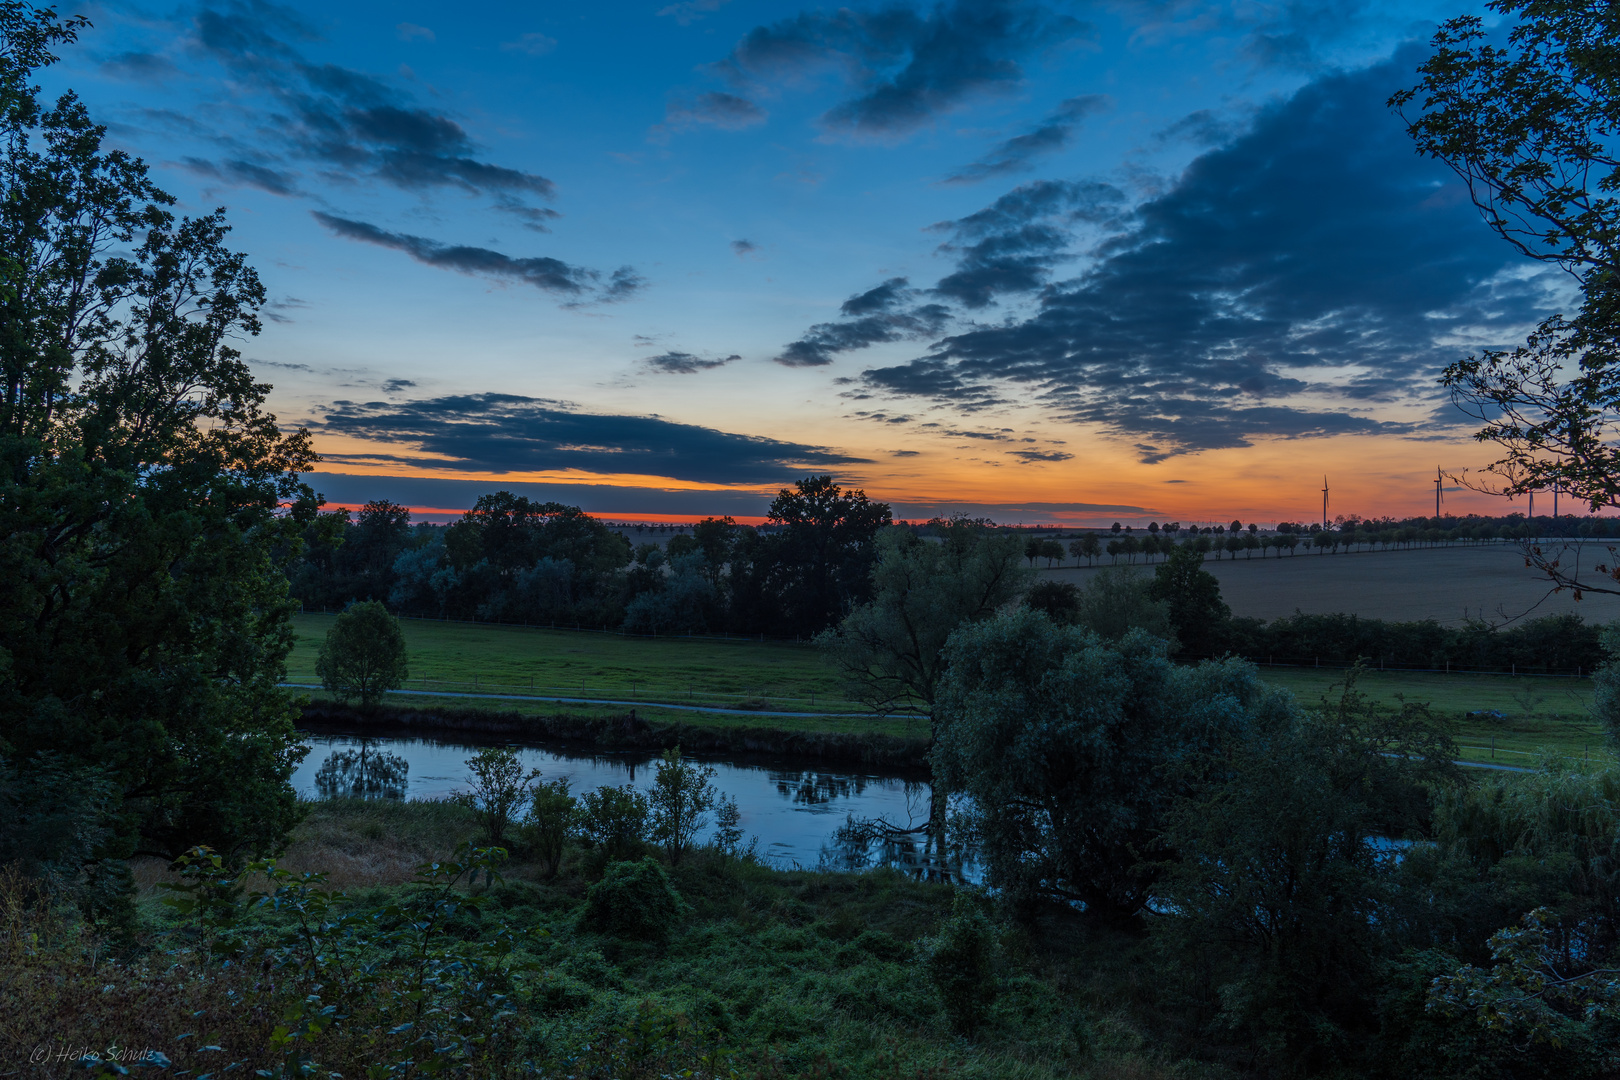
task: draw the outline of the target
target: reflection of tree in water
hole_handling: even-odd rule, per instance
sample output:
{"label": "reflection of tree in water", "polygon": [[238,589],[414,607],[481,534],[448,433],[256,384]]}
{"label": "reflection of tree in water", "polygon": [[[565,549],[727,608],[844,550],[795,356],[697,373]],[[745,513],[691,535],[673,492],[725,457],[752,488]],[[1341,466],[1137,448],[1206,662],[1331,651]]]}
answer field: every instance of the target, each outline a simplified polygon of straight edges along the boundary
{"label": "reflection of tree in water", "polygon": [[866,778],[810,772],[785,772],[772,770],[769,774],[781,795],[799,805],[822,805],[837,799],[860,795],[865,791]]}
{"label": "reflection of tree in water", "polygon": [[882,865],[907,872],[920,879],[934,881],[966,881],[965,864],[973,862],[976,840],[972,809],[961,797],[953,797],[943,849],[937,829],[931,828],[928,813],[932,802],[927,785],[906,783],[907,821],[903,824],[882,816],[871,818],[850,815],[821,851],[821,864],[832,869],[856,871]]}
{"label": "reflection of tree in water", "polygon": [[342,750],[330,754],[322,764],[315,777],[315,786],[320,795],[327,798],[345,797],[402,799],[406,792],[409,765],[404,757],[371,748],[368,741],[362,741],[358,750]]}

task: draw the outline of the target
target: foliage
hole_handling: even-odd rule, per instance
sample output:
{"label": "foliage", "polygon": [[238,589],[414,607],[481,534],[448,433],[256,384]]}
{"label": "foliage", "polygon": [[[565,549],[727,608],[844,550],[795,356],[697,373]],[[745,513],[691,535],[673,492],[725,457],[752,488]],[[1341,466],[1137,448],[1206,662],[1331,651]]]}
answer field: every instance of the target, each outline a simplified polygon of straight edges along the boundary
{"label": "foliage", "polygon": [[651,810],[647,797],[631,785],[620,787],[603,786],[581,796],[578,826],[582,839],[593,848],[600,851],[608,861],[621,861],[634,854],[647,837]]}
{"label": "foliage", "polygon": [[669,935],[688,908],[674,888],[662,866],[648,856],[634,862],[625,861],[610,863],[602,879],[589,888],[581,921],[582,928],[626,938],[661,939]]}
{"label": "foliage", "polygon": [[525,774],[517,750],[505,747],[484,747],[466,760],[470,775],[468,790],[453,793],[452,800],[475,811],[480,819],[486,840],[494,846],[504,843],[505,831],[532,801],[535,784],[540,775],[540,769],[531,769]]}
{"label": "foliage", "polygon": [[1250,1050],[1272,1071],[1310,1073],[1355,1057],[1375,1026],[1374,1005],[1391,943],[1387,929],[1397,923],[1397,853],[1387,839],[1414,836],[1428,824],[1428,787],[1457,783],[1453,744],[1444,726],[1420,706],[1384,707],[1354,689],[1359,672],[1350,672],[1336,697],[1309,711],[1277,710],[1218,747],[1213,765],[1168,815],[1164,841],[1178,855],[1162,877],[1158,896],[1175,917],[1155,921],[1155,930],[1178,963],[1201,973],[1190,1007],[1234,1045]]}
{"label": "foliage", "polygon": [[401,556],[419,546],[422,530],[412,531],[409,508],[385,500],[371,500],[353,516],[344,508],[322,514],[304,530],[301,555],[290,570],[291,591],[308,609],[337,609],[354,600],[388,601],[398,579],[395,567]]}
{"label": "foliage", "polygon": [[[1488,226],[1525,256],[1558,265],[1572,276],[1582,293],[1580,308],[1572,317],[1559,313],[1541,322],[1524,345],[1509,351],[1489,350],[1450,365],[1441,377],[1457,404],[1482,422],[1475,439],[1496,444],[1505,455],[1489,467],[1498,483],[1486,489],[1508,497],[1555,487],[1597,509],[1620,500],[1620,457],[1616,457],[1617,403],[1614,368],[1620,323],[1620,266],[1615,245],[1620,237],[1620,166],[1611,143],[1620,115],[1615,73],[1620,70],[1620,21],[1612,6],[1572,0],[1495,0],[1487,7],[1514,22],[1502,47],[1477,15],[1450,19],[1437,30],[1418,86],[1393,95],[1391,105],[1404,111],[1416,106],[1407,127],[1420,152],[1443,161],[1462,178]],[[1553,555],[1525,547],[1528,560],[1558,587],[1620,593],[1620,567],[1604,567],[1585,577]]]}
{"label": "foliage", "polygon": [[71,92],[47,104],[31,81],[82,23],[27,4],[0,5],[0,266],[0,563],[0,750],[15,762],[53,751],[67,767],[101,767],[115,788],[120,824],[112,856],[142,851],[172,856],[203,840],[229,853],[278,845],[299,813],[287,779],[299,756],[293,696],[279,687],[291,638],[283,563],[316,510],[316,497],[298,478],[316,462],[307,432],[284,435],[263,406],[269,387],[256,381],[231,341],[257,333],[264,289],[242,255],[229,249],[223,212],[176,220],[141,160],[102,146],[103,132]]}
{"label": "foliage", "polygon": [[671,865],[678,865],[697,835],[708,823],[708,813],[715,805],[716,793],[712,783],[715,771],[712,767],[698,765],[683,760],[677,747],[664,752],[657,766],[654,785],[648,800],[651,812],[651,829],[654,840],[663,845]]}
{"label": "foliage", "polygon": [[1106,567],[1090,576],[1084,589],[1074,588],[1074,597],[1065,594],[1055,601],[1048,599],[1043,607],[1034,589],[1030,589],[1029,606],[1045,611],[1050,619],[1066,627],[1081,627],[1108,641],[1118,641],[1133,630],[1139,630],[1169,643],[1173,652],[1176,645],[1176,632],[1170,621],[1170,603],[1153,597],[1154,578],[1145,578],[1130,567]]}
{"label": "foliage", "polygon": [[315,778],[316,789],[323,798],[364,798],[379,797],[402,799],[406,793],[409,764],[404,757],[370,747],[370,740],[362,740],[360,749],[337,751],[329,755],[319,768]]}
{"label": "foliage", "polygon": [[51,899],[72,901],[91,920],[127,929],[132,913],[128,892],[129,874],[127,864],[109,856],[117,850],[118,789],[103,769],[68,764],[58,755],[43,751],[18,767],[0,758],[0,867],[9,867],[37,881]]}
{"label": "foliage", "polygon": [[996,946],[995,934],[978,898],[965,891],[959,891],[954,901],[951,918],[945,922],[937,935],[924,945],[923,961],[930,978],[939,992],[953,1029],[962,1035],[972,1036],[984,1022],[990,1007],[997,997]]}
{"label": "foliage", "polygon": [[880,533],[876,542],[877,560],[871,575],[871,600],[846,616],[835,630],[826,631],[815,639],[839,667],[850,698],[883,713],[904,709],[931,713],[944,665],[942,650],[948,638],[959,626],[989,617],[1016,597],[1028,582],[1029,573],[1018,566],[1021,544],[1015,535],[1001,534],[968,524],[941,525],[942,541],[925,541],[904,527],[892,526]]}
{"label": "foliage", "polygon": [[1611,744],[1620,747],[1620,623],[1612,623],[1602,628],[1600,641],[1607,660],[1592,673],[1592,686],[1591,711],[1603,725]]}
{"label": "foliage", "polygon": [[1218,579],[1202,568],[1203,556],[1196,547],[1183,544],[1175,548],[1156,569],[1149,597],[1168,604],[1170,624],[1183,648],[1194,658],[1216,654],[1222,626],[1230,616],[1230,610],[1221,598]]}
{"label": "foliage", "polygon": [[1160,864],[1169,855],[1160,839],[1167,810],[1198,776],[1199,765],[1215,748],[1260,719],[1289,710],[1287,697],[1260,684],[1251,666],[1234,661],[1179,668],[1167,660],[1163,643],[1136,631],[1112,645],[1083,630],[1056,626],[1041,613],[1020,609],[959,630],[946,647],[949,668],[940,693],[933,767],[953,788],[973,795],[988,884],[1014,893],[1080,901],[1092,915],[1111,920],[1134,919],[1149,901]]}
{"label": "foliage", "polygon": [[734,797],[723,793],[716,802],[715,818],[716,830],[714,838],[715,846],[723,855],[730,856],[739,853],[743,832],[741,828],[741,811]]}
{"label": "foliage", "polygon": [[570,794],[568,778],[562,778],[548,783],[539,783],[534,788],[529,817],[529,835],[532,847],[545,876],[554,877],[562,861],[565,844],[575,825],[579,802]]}
{"label": "foliage", "polygon": [[793,489],[781,489],[768,510],[767,520],[783,530],[770,541],[768,578],[778,601],[778,632],[813,634],[833,624],[870,596],[870,573],[876,557],[871,540],[893,520],[889,505],[870,501],[862,490],[845,490],[826,474],[797,481]]}
{"label": "foliage", "polygon": [[344,704],[357,697],[362,709],[370,709],[388,692],[404,684],[409,675],[407,647],[398,621],[380,601],[362,601],[351,606],[338,616],[321,647],[316,666],[323,688]]}

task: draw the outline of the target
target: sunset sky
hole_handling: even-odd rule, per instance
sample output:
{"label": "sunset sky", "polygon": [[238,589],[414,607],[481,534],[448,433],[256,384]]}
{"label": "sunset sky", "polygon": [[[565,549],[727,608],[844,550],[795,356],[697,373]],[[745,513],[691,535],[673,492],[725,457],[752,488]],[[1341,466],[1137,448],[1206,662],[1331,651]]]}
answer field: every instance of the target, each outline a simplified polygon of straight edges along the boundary
{"label": "sunset sky", "polygon": [[[285,423],[308,425],[325,460],[313,483],[336,503],[382,498],[451,511],[500,486],[615,517],[759,515],[776,488],[810,472],[831,472],[912,518],[960,510],[1008,521],[1313,520],[1327,473],[1335,512],[1402,515],[1433,510],[1433,474],[1491,460],[1435,383],[1440,367],[1482,346],[1510,345],[1572,295],[1566,278],[1517,256],[1486,228],[1449,170],[1415,155],[1388,95],[1411,84],[1435,21],[1470,10],[1455,3],[1393,2],[860,3],[845,7],[737,0],[636,3],[68,5],[96,24],[46,77],[47,89],[75,88],[118,145],[144,157],[186,213],[223,205],[270,294],[263,334],[242,345]],[[1447,509],[1524,509],[1450,489]]]}

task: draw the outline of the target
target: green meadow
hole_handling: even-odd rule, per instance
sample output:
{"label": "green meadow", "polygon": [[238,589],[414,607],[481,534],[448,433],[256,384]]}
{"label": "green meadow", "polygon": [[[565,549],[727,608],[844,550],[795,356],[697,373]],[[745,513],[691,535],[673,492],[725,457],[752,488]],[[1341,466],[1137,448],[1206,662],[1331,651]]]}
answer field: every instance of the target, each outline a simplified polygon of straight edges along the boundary
{"label": "green meadow", "polygon": [[[926,734],[921,720],[858,715],[760,716],[763,711],[861,713],[862,707],[845,699],[835,673],[813,645],[712,638],[644,638],[592,632],[406,619],[402,621],[411,655],[411,689],[487,697],[411,696],[413,707],[483,707],[522,714],[552,714],[558,706],[547,702],[504,699],[497,695],[604,698],[636,702],[638,715],[654,723],[691,724],[722,728],[769,727],[792,732]],[[1363,675],[1360,688],[1376,700],[1394,704],[1403,699],[1423,703],[1455,722],[1464,760],[1528,766],[1543,751],[1571,757],[1610,757],[1602,730],[1589,713],[1590,679],[1371,671]],[[1262,666],[1261,678],[1291,691],[1307,706],[1343,682],[1343,670]],[[336,616],[306,613],[295,618],[299,639],[288,666],[291,682],[314,683],[318,646]],[[569,712],[619,715],[623,705],[568,705]],[[660,708],[662,704],[740,710],[733,713]],[[1468,715],[1500,712],[1501,718]]]}

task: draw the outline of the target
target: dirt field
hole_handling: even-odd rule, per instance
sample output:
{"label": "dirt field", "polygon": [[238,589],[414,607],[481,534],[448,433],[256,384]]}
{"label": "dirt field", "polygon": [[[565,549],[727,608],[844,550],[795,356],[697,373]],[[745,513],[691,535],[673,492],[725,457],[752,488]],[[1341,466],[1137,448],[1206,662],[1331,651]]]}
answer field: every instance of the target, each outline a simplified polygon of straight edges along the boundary
{"label": "dirt field", "polygon": [[[1592,622],[1620,619],[1620,597],[1590,595],[1576,603],[1570,594],[1551,595],[1509,546],[1492,544],[1482,546],[1329,554],[1301,553],[1291,556],[1206,560],[1205,567],[1219,578],[1223,596],[1236,615],[1269,619],[1290,615],[1297,609],[1307,613],[1349,612],[1368,617],[1402,621],[1432,618],[1447,624],[1459,624],[1469,617],[1483,615],[1496,621],[1528,614],[1532,617],[1573,610]],[[1083,584],[1091,570],[1069,566],[1040,571],[1044,575]],[[1591,563],[1607,555],[1606,546],[1590,545],[1584,562]],[[1153,568],[1138,562],[1138,568],[1149,574]]]}

